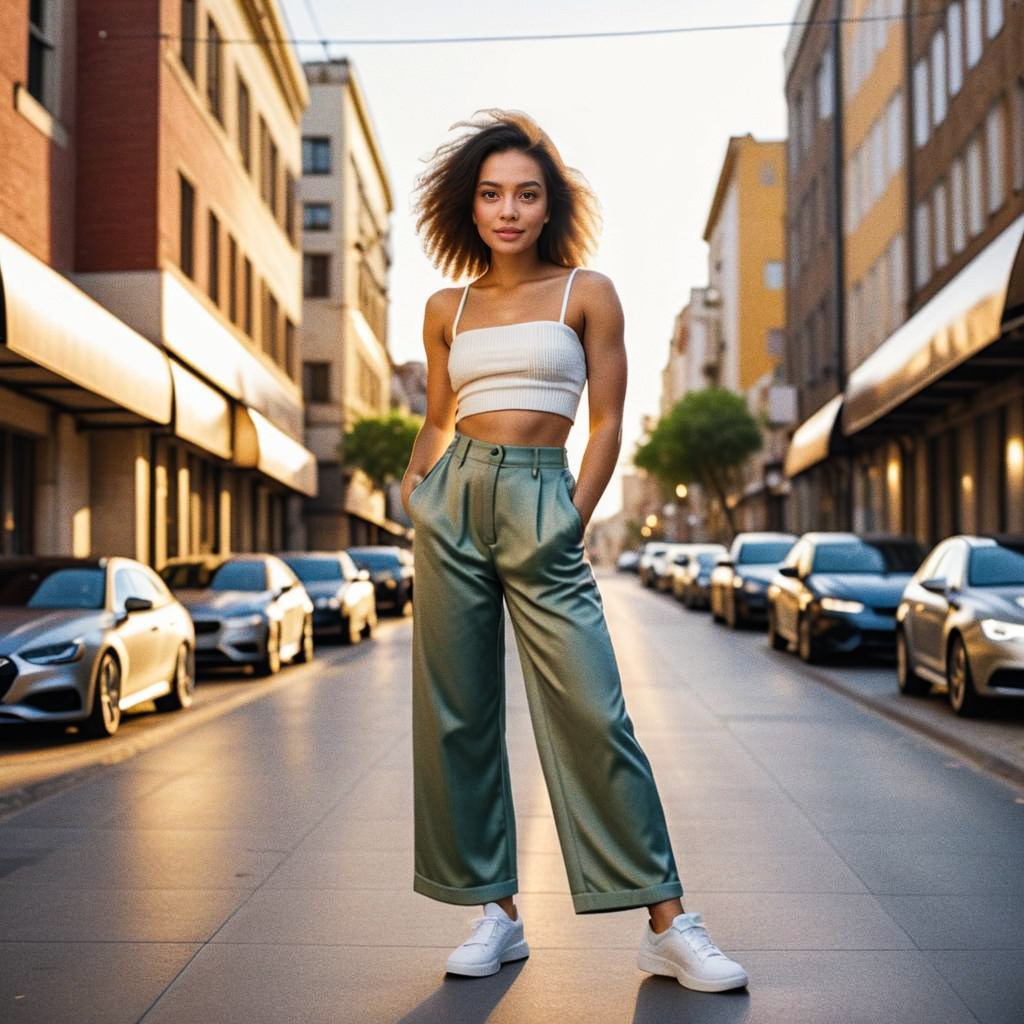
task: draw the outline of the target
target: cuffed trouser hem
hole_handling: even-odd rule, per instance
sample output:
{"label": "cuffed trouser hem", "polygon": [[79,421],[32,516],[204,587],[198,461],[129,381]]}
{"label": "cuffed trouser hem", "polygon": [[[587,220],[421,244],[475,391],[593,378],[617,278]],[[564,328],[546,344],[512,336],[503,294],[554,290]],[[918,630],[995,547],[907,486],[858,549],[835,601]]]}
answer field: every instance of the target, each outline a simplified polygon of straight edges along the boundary
{"label": "cuffed trouser hem", "polygon": [[502,899],[514,895],[518,890],[518,883],[516,878],[505,881],[476,887],[462,888],[449,887],[434,882],[414,872],[413,887],[414,891],[434,899],[449,903],[463,905],[481,904]]}
{"label": "cuffed trouser hem", "polygon": [[605,892],[573,893],[572,898],[576,914],[616,911],[635,908],[674,898],[682,898],[683,888],[681,881],[672,881],[641,889]]}

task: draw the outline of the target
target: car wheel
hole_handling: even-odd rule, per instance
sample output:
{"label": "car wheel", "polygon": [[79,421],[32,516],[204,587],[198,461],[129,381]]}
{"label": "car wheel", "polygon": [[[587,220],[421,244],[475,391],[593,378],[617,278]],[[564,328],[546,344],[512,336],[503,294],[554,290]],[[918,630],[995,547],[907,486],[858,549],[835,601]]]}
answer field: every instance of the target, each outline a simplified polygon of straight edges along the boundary
{"label": "car wheel", "polygon": [[302,642],[299,651],[293,660],[297,663],[311,663],[314,659],[314,637],[312,616],[306,616],[304,620]]}
{"label": "car wheel", "polygon": [[725,619],[726,623],[730,628],[734,629],[738,628],[739,622],[739,618],[737,612],[736,604],[734,595],[730,594],[725,606]]}
{"label": "car wheel", "polygon": [[720,614],[718,605],[719,603],[716,599],[716,591],[712,591],[709,606],[713,622],[719,623],[723,621],[722,617]]}
{"label": "car wheel", "polygon": [[280,646],[280,630],[271,623],[268,627],[264,658],[256,666],[256,673],[260,676],[272,676],[279,672],[281,667]]}
{"label": "car wheel", "polygon": [[967,717],[977,712],[980,701],[974,685],[965,643],[960,635],[956,633],[951,643],[947,660],[947,677],[949,702],[956,715]]}
{"label": "car wheel", "polygon": [[172,688],[170,693],[155,699],[154,703],[158,711],[175,711],[189,708],[194,703],[195,679],[194,654],[188,644],[182,644],[179,648],[175,662]]}
{"label": "car wheel", "polygon": [[370,615],[366,616],[361,634],[365,639],[372,639],[375,624]]}
{"label": "car wheel", "polygon": [[818,649],[812,636],[810,615],[803,613],[798,618],[798,654],[805,663],[812,664],[818,661],[820,657]]}
{"label": "car wheel", "polygon": [[352,616],[344,616],[341,621],[341,628],[340,637],[343,644],[351,646],[359,643],[361,635],[361,631],[356,627]]}
{"label": "car wheel", "polygon": [[899,691],[903,694],[909,696],[925,696],[929,694],[931,689],[931,684],[916,673],[912,666],[909,647],[905,633],[905,629],[897,629],[896,638],[897,678]]}
{"label": "car wheel", "polygon": [[105,738],[113,736],[117,731],[121,721],[122,713],[119,705],[122,677],[120,664],[116,656],[110,651],[106,651],[101,657],[97,668],[92,710],[83,728],[83,732],[88,736],[95,738]]}
{"label": "car wheel", "polygon": [[788,647],[788,642],[778,633],[774,606],[771,606],[769,610],[768,625],[767,629],[770,646],[774,650],[785,651]]}

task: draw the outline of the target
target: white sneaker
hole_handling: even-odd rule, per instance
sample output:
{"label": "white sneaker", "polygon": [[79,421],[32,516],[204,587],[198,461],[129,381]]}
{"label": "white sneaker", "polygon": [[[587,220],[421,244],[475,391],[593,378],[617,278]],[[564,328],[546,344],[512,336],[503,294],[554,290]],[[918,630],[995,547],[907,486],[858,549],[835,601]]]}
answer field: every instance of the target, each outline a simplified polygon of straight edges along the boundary
{"label": "white sneaker", "polygon": [[654,932],[648,919],[636,958],[638,967],[651,973],[675,977],[684,987],[705,992],[718,992],[745,986],[748,981],[747,973],[738,963],[726,957],[710,938],[699,911],[677,914],[668,930],[660,933]]}
{"label": "white sneaker", "polygon": [[521,914],[513,921],[499,904],[490,901],[485,904],[483,916],[470,919],[469,923],[474,926],[473,934],[448,957],[446,968],[449,973],[478,977],[490,975],[497,972],[503,963],[528,957],[530,949],[525,941]]}

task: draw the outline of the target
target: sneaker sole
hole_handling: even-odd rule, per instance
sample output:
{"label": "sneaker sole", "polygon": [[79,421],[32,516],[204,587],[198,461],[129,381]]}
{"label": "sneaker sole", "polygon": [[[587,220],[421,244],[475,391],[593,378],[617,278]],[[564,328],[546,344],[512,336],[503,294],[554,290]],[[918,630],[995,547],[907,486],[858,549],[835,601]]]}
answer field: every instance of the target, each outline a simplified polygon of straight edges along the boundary
{"label": "sneaker sole", "polygon": [[488,976],[498,972],[504,963],[529,957],[529,947],[525,939],[505,949],[500,956],[491,961],[480,964],[455,965],[451,964],[446,965],[446,972],[465,976],[476,977]]}
{"label": "sneaker sole", "polygon": [[646,951],[640,950],[637,956],[637,967],[650,973],[673,977],[683,986],[697,991],[708,992],[722,992],[747,985],[748,977],[745,971],[728,978],[708,982],[694,977],[675,962]]}

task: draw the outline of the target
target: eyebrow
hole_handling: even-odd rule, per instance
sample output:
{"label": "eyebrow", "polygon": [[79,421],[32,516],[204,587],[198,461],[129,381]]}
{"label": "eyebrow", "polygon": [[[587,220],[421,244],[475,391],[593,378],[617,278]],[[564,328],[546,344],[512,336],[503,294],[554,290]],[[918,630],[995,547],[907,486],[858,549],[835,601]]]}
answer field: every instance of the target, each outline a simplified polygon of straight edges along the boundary
{"label": "eyebrow", "polygon": [[[534,180],[530,180],[519,183],[517,187],[521,188],[529,185],[541,187],[541,183]],[[485,185],[496,186],[500,187],[502,183],[491,181],[481,181],[478,187]]]}

